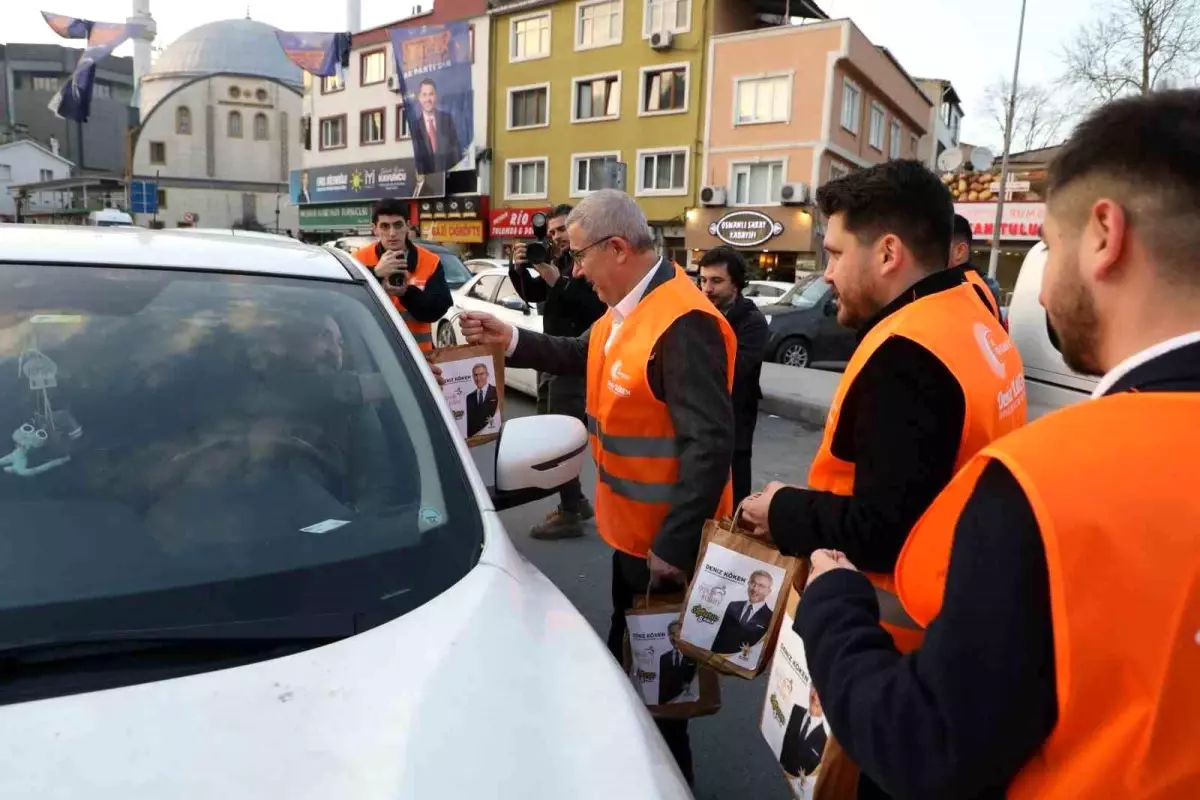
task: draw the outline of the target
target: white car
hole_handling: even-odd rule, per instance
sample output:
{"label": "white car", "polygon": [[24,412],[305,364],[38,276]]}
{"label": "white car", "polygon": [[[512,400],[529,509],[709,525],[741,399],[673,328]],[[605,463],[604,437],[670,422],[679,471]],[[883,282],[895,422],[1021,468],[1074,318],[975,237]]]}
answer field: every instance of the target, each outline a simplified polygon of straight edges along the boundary
{"label": "white car", "polygon": [[742,295],[761,307],[777,304],[788,291],[793,288],[794,284],[785,282],[773,281],[751,280],[742,291]]}
{"label": "white car", "polygon": [[475,258],[465,261],[465,265],[472,274],[477,274],[489,270],[502,269],[507,270],[508,266],[506,260],[491,258]]}
{"label": "white car", "polygon": [[[477,274],[462,287],[454,291],[454,305],[444,321],[439,323],[436,340],[439,347],[465,343],[457,316],[463,311],[481,311],[490,313],[516,327],[538,332],[543,331],[543,319],[536,306],[531,306],[523,301],[510,280],[507,268],[492,268]],[[537,392],[537,372],[529,369],[516,369],[505,367],[505,386],[536,398]]]}
{"label": "white car", "polygon": [[505,420],[496,449],[496,487],[486,488],[417,345],[369,272],[343,253],[293,242],[134,229],[0,225],[0,429],[15,431],[0,482],[0,768],[4,796],[53,800],[178,800],[512,798],[691,798],[690,793],[637,693],[586,621],[555,587],[513,549],[496,510],[547,495],[580,472],[587,435],[577,420],[554,416]]}
{"label": "white car", "polygon": [[348,253],[352,253],[377,241],[376,237],[370,236],[348,236],[324,242],[324,246],[331,246]]}

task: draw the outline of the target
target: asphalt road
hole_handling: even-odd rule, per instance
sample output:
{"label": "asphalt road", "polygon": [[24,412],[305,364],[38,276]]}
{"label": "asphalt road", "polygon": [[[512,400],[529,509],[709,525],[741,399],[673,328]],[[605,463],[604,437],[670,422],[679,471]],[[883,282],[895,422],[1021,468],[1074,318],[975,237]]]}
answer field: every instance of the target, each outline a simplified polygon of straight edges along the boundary
{"label": "asphalt road", "polygon": [[[725,800],[738,797],[753,797],[757,800],[787,800],[791,797],[776,762],[763,741],[758,727],[766,679],[765,675],[752,682],[726,676],[722,681],[722,709],[717,715],[692,721],[690,727],[696,774],[696,797],[702,800]],[[591,524],[585,538],[544,543],[530,539],[527,531],[557,505],[556,498],[502,513],[506,529],[520,551],[557,584],[603,638],[607,632],[611,610],[610,593],[611,553]],[[755,489],[771,480],[802,481],[820,442],[820,432],[783,419],[760,415],[755,437],[754,482]],[[506,395],[507,414],[512,417],[534,413],[533,402],[514,392]],[[475,459],[485,480],[491,481],[494,445],[475,449]],[[587,495],[593,498],[594,468],[589,458],[582,478]]]}

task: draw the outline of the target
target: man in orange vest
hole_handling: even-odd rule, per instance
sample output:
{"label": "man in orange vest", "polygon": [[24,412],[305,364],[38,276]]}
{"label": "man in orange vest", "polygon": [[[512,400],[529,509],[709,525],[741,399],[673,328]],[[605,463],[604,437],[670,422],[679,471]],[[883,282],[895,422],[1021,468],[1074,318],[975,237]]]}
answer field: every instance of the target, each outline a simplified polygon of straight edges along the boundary
{"label": "man in orange vest", "polygon": [[906,610],[928,630],[920,650],[902,656],[879,626],[873,588],[841,553],[817,552],[796,622],[835,735],[865,773],[896,797],[1125,798],[1197,798],[1200,790],[1200,501],[1191,479],[1200,472],[1200,242],[1195,232],[1200,197],[1200,91],[1189,89],[1124,99],[1094,112],[1062,147],[1049,171],[1047,216],[1043,234],[1049,249],[1041,297],[1070,367],[1102,378],[1089,401],[1060,410],[988,446],[966,465],[912,532],[897,567],[898,588]]}
{"label": "man in orange vest", "polygon": [[743,504],[743,519],[770,535],[782,552],[805,557],[820,548],[840,549],[871,574],[885,611],[885,622],[902,647],[912,649],[920,642],[920,629],[904,613],[894,592],[893,571],[908,532],[955,473],[978,449],[1026,422],[1023,363],[1000,322],[958,272],[946,269],[954,205],[946,185],[918,161],[896,161],[857,171],[820,187],[816,200],[828,222],[823,245],[829,257],[825,277],[839,297],[838,322],[858,330],[859,342],[832,400],[823,438],[804,489],[773,483]]}
{"label": "man in orange vest", "polygon": [[[612,573],[613,612],[607,645],[619,660],[625,631],[625,611],[648,590],[680,593],[693,569],[705,520],[733,512],[730,472],[734,441],[731,393],[737,344],[728,322],[679,267],[656,253],[645,216],[632,197],[612,189],[591,193],[568,215],[567,226],[576,273],[590,282],[609,310],[580,337],[556,337],[514,328],[488,314],[470,312],[462,315],[462,331],[469,342],[505,346],[510,366],[586,377],[588,427],[598,475],[595,510],[598,532],[614,550]],[[659,727],[689,783],[694,778],[686,721],[658,720]]]}
{"label": "man in orange vest", "polygon": [[451,307],[453,300],[438,256],[411,241],[407,204],[397,199],[384,199],[375,203],[372,213],[372,229],[378,241],[355,252],[354,257],[374,272],[424,353],[432,353],[434,346],[432,323],[437,322]]}
{"label": "man in orange vest", "polygon": [[1002,319],[1001,302],[1001,290],[997,281],[993,278],[986,276],[971,263],[970,257],[973,244],[973,235],[970,222],[960,214],[954,214],[949,267],[961,274],[963,280],[970,283],[975,287],[980,298],[993,314]]}

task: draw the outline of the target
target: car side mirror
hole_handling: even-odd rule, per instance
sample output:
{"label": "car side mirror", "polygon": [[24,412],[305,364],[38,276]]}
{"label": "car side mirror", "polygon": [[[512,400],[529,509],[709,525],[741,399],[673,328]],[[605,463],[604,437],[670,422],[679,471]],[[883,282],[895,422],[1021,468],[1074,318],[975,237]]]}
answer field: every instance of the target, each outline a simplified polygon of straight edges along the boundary
{"label": "car side mirror", "polygon": [[498,511],[538,501],[557,493],[562,486],[578,478],[581,474],[588,445],[588,436],[584,425],[573,417],[551,414],[505,420],[502,425],[496,447],[495,464],[495,486],[490,489],[494,507]]}
{"label": "car side mirror", "polygon": [[528,316],[530,307],[518,296],[509,296],[501,299],[499,304],[504,308],[515,311],[520,311]]}

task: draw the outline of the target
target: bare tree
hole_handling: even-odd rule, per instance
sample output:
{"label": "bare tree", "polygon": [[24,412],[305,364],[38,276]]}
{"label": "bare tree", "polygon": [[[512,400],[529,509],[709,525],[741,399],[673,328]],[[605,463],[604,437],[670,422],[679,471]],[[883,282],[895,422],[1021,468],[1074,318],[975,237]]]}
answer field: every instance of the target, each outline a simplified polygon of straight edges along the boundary
{"label": "bare tree", "polygon": [[[1046,87],[1036,84],[1018,84],[1012,131],[1011,153],[1047,147],[1057,143],[1066,117],[1064,110],[1056,105],[1051,93]],[[981,113],[987,120],[994,138],[989,142],[998,154],[1002,151],[1011,83],[999,78],[986,89],[983,97]]]}
{"label": "bare tree", "polygon": [[1080,26],[1073,39],[1066,44],[1061,55],[1065,70],[1064,81],[1068,86],[1085,93],[1092,102],[1104,103],[1125,95],[1141,94],[1183,83],[1194,84],[1200,62],[1200,2],[1196,0],[1111,0],[1107,13]]}

